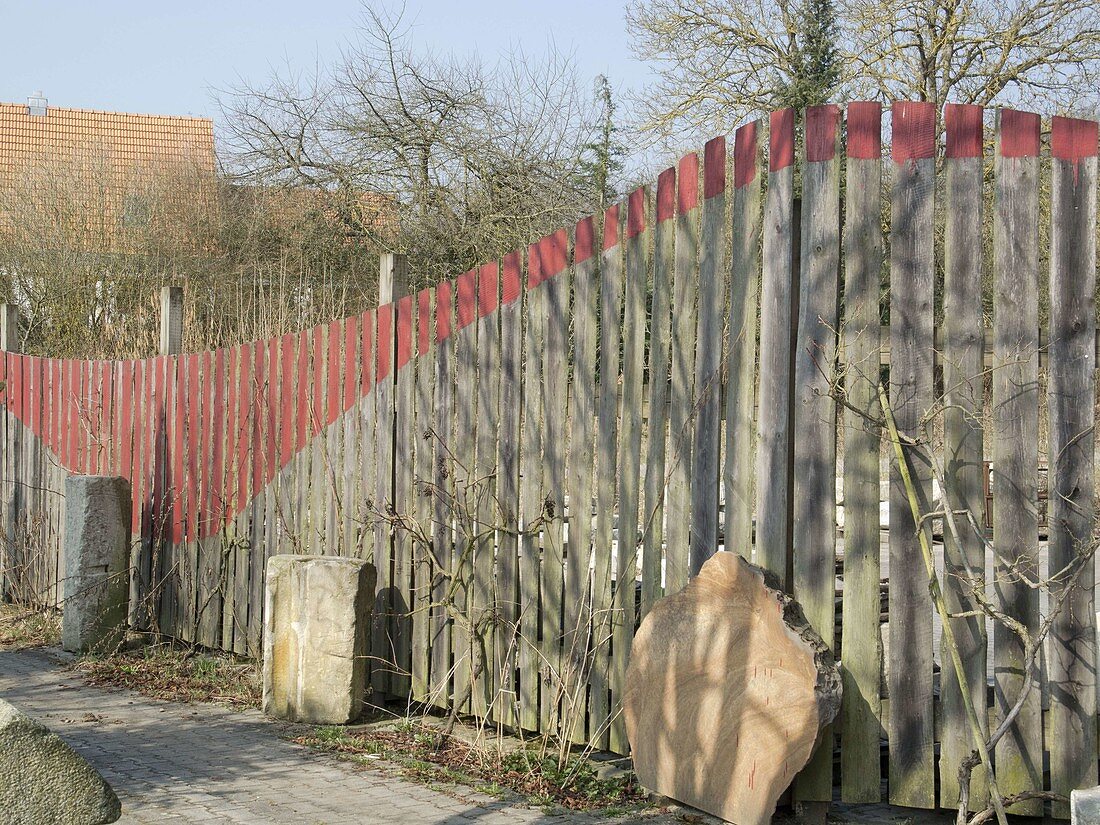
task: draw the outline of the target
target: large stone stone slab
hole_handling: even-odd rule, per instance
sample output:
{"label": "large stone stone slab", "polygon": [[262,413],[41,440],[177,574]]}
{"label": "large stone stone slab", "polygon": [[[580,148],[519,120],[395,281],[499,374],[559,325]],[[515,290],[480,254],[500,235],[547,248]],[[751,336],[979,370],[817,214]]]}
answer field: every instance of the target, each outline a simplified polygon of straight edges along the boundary
{"label": "large stone stone slab", "polygon": [[63,544],[64,575],[60,595],[63,601],[62,646],[66,651],[79,652],[110,650],[121,641],[126,628],[129,588],[129,548],[131,521],[131,495],[129,482],[122,477],[77,475],[67,478],[65,484],[65,514]]}
{"label": "large stone stone slab", "polygon": [[0,700],[0,820],[9,825],[97,825],[114,822],[122,816],[120,802],[114,792],[93,767],[58,736],[5,701]]}
{"label": "large stone stone slab", "polygon": [[739,825],[765,825],[769,823],[779,797],[810,758],[823,727],[833,720],[840,706],[842,680],[830,650],[808,624],[798,604],[780,591],[772,578],[734,553],[718,552],[683,590],[658,602],[642,622],[633,645],[624,694],[624,714],[636,772],[641,785]]}
{"label": "large stone stone slab", "polygon": [[375,587],[375,567],[359,559],[331,556],[277,555],[268,560],[265,599],[263,687],[263,712],[277,718],[316,724],[347,724],[361,713],[366,686],[370,623]]}
{"label": "large stone stone slab", "polygon": [[1075,790],[1071,792],[1071,825],[1100,825],[1100,786],[1091,789]]}

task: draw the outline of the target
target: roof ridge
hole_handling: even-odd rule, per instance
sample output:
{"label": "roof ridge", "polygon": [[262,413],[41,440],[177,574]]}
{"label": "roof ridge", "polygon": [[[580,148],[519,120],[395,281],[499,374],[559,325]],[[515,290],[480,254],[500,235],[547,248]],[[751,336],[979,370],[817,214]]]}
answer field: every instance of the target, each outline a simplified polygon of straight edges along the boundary
{"label": "roof ridge", "polygon": [[[195,121],[213,124],[212,118],[189,115],[174,115],[117,111],[48,105],[47,112],[67,112],[102,115],[125,117],[150,118],[158,118],[185,121]],[[14,102],[0,101],[0,107],[13,107],[25,109],[28,105],[24,102]]]}

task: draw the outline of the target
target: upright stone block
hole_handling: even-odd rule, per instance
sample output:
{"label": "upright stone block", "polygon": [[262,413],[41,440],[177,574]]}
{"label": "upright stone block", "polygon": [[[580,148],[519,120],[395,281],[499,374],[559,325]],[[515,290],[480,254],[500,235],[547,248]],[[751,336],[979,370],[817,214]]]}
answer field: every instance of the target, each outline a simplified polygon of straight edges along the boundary
{"label": "upright stone block", "polygon": [[315,724],[345,724],[355,719],[361,711],[366,687],[370,622],[376,579],[374,566],[359,559],[331,556],[277,555],[268,560],[265,599],[263,683],[263,711],[272,717]]}
{"label": "upright stone block", "polygon": [[126,626],[129,588],[129,545],[131,518],[131,495],[129,482],[125,478],[109,476],[70,476],[65,482],[64,573],[60,595],[63,601],[62,645],[65,650],[76,652],[109,650],[120,642]]}
{"label": "upright stone block", "polygon": [[1071,825],[1100,825],[1100,786],[1089,789],[1075,790],[1071,792]]}

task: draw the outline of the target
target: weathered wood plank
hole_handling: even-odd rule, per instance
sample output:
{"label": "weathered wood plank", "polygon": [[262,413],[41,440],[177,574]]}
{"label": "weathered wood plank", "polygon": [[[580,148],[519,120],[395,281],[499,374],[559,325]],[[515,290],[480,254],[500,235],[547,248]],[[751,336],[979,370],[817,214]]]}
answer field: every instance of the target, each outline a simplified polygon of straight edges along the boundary
{"label": "weathered wood plank", "polygon": [[431,444],[433,452],[433,546],[435,556],[445,569],[445,576],[437,577],[432,588],[431,661],[431,702],[438,707],[449,708],[452,694],[452,621],[444,604],[452,583],[450,576],[454,566],[454,535],[453,524],[454,468],[453,464],[454,380],[455,370],[453,324],[453,284],[447,281],[437,285],[435,292],[435,341],[436,345],[434,415]]}
{"label": "weathered wood plank", "polygon": [[732,240],[729,297],[729,324],[725,410],[726,430],[723,480],[724,498],[724,548],[751,558],[754,489],[756,356],[757,352],[757,318],[759,309],[761,220],[761,155],[758,137],[759,122],[753,121],[739,128],[735,135],[734,162],[734,189],[732,195]]}
{"label": "weathered wood plank", "polygon": [[699,255],[699,283],[695,372],[695,414],[691,466],[691,524],[689,558],[689,574],[696,575],[704,562],[718,550],[719,480],[720,476],[723,324],[727,294],[726,201],[726,145],[724,136],[709,141],[704,148],[704,188]]}
{"label": "weathered wood plank", "polygon": [[[946,503],[954,510],[967,509],[981,522],[984,512],[982,468],[984,399],[982,295],[983,147],[983,109],[978,106],[948,105],[945,110],[946,142],[946,196],[943,377],[945,402],[944,421],[944,462]],[[959,765],[975,748],[958,681],[948,650],[941,655],[941,700],[942,726],[939,770],[941,807],[957,807]],[[950,613],[965,613],[977,609],[971,588],[985,588],[985,548],[980,538],[964,524],[960,524],[958,544],[949,530],[944,530],[944,594]],[[986,708],[986,629],[981,615],[952,620],[952,628],[974,708]],[[984,767],[979,765],[971,778],[971,809],[985,808],[987,798]]]}
{"label": "weathered wood plank", "polygon": [[393,504],[393,467],[394,379],[392,372],[394,341],[394,304],[388,303],[378,307],[376,318],[374,411],[374,508],[379,515],[374,521],[373,560],[377,577],[377,593],[372,622],[372,686],[376,694],[392,694],[391,683],[394,657],[387,625],[392,611],[392,531],[390,523],[383,516]]}
{"label": "weathered wood plank", "polygon": [[769,168],[763,232],[763,267],[761,287],[759,413],[758,417],[756,475],[757,485],[755,562],[778,576],[785,590],[789,591],[791,582],[791,500],[789,484],[792,464],[790,421],[792,364],[791,333],[797,295],[794,274],[797,258],[795,241],[794,178],[795,135],[793,110],[785,109],[771,114]]}
{"label": "weathered wood plank", "polygon": [[[1049,567],[1051,577],[1068,567],[1078,573],[1077,587],[1065,593],[1066,584],[1053,587],[1051,600],[1066,599],[1052,629],[1048,653],[1050,689],[1049,736],[1051,790],[1068,797],[1072,790],[1097,785],[1096,759],[1097,659],[1094,588],[1095,559],[1075,563],[1077,555],[1088,548],[1095,522],[1094,426],[1095,422],[1095,310],[1098,130],[1096,121],[1054,117],[1050,142],[1053,154],[1051,220],[1050,293],[1051,304],[1048,397],[1050,422],[1049,477]],[[1069,805],[1054,803],[1054,816],[1069,817]]]}
{"label": "weathered wood plank", "polygon": [[[397,303],[394,375],[395,380],[394,499],[396,511],[408,517],[414,516],[413,489],[415,374],[412,362],[414,308],[412,295],[404,295]],[[409,532],[397,528],[393,542],[393,614],[390,621],[390,632],[394,649],[396,669],[391,684],[393,694],[407,698],[411,689],[411,650],[412,564],[414,550]]]}
{"label": "weathered wood plank", "polygon": [[847,137],[844,312],[844,345],[848,356],[843,375],[847,404],[843,419],[844,457],[843,461],[844,547],[842,619],[842,709],[839,723],[841,743],[841,797],[846,803],[881,801],[880,739],[882,663],[879,518],[880,479],[879,459],[881,439],[877,393],[880,377],[880,312],[883,261],[882,212],[881,103],[859,102],[847,106]]}
{"label": "weathered wood plank", "polygon": [[[417,346],[415,363],[414,418],[409,427],[414,450],[411,497],[413,515],[425,539],[433,541],[432,505],[433,497],[424,494],[433,479],[433,440],[427,434],[435,422],[433,390],[436,376],[433,303],[434,293],[433,289],[423,289],[416,296],[416,334]],[[431,652],[430,613],[432,597],[432,577],[437,572],[426,549],[414,542],[411,548],[412,595],[411,608],[411,699],[423,703],[429,700]]]}
{"label": "weathered wood plank", "polygon": [[616,479],[618,468],[618,426],[617,389],[619,384],[624,282],[623,269],[623,245],[620,240],[622,218],[619,204],[607,208],[603,217],[603,248],[600,267],[599,322],[599,371],[595,462],[596,472],[596,507],[594,531],[594,573],[592,593],[592,662],[590,674],[589,740],[599,747],[606,747],[610,740],[610,723],[611,705],[609,691],[610,644],[613,625],[612,576]]}
{"label": "weathered wood plank", "polygon": [[666,515],[667,531],[665,562],[665,592],[674,593],[688,582],[690,534],[692,437],[695,402],[694,388],[695,362],[696,305],[698,291],[699,157],[692,152],[679,160],[677,179],[677,211],[675,237],[671,345],[671,367]]}
{"label": "weathered wood plank", "polygon": [[[930,103],[896,103],[893,108],[892,151],[894,173],[890,231],[891,338],[890,402],[900,431],[914,437],[922,419],[933,404],[934,166],[936,109]],[[925,569],[906,492],[896,463],[891,464],[890,504],[889,679],[890,802],[911,807],[935,808],[934,772],[932,610]],[[931,469],[923,446],[905,449],[922,508],[931,511]]]}
{"label": "weathered wood plank", "polygon": [[[270,377],[271,371],[268,348],[261,341],[252,348],[252,416],[250,432],[250,459],[252,497],[250,501],[249,601],[247,650],[250,656],[258,656],[262,648],[262,623],[263,585],[265,578],[266,545],[265,522],[267,496],[262,463],[254,459],[261,454],[266,437],[266,425],[265,405],[271,391]],[[307,341],[304,334],[301,341]]]}

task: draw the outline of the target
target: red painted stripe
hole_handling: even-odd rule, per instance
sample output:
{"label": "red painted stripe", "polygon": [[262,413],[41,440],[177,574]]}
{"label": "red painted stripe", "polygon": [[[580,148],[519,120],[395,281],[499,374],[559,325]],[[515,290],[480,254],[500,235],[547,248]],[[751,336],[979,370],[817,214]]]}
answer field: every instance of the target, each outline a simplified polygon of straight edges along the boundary
{"label": "red painted stripe", "polygon": [[[243,511],[250,501],[251,479],[249,458],[251,451],[251,438],[255,391],[254,384],[254,352],[251,344],[245,344],[240,347],[238,356],[237,397],[237,428],[235,432],[237,483],[237,509]],[[294,440],[294,432],[292,412],[283,415],[287,425],[283,433],[284,443],[289,442],[289,456],[293,454]],[[295,397],[288,386],[284,385],[284,403],[289,400],[291,412],[294,407]],[[283,337],[291,340],[290,352],[292,365],[295,359],[297,336],[289,335]]]}
{"label": "red painted stripe", "polygon": [[541,249],[541,273],[543,281],[556,276],[565,270],[568,264],[569,248],[569,240],[567,230],[560,229],[550,235],[546,236],[539,241]]}
{"label": "red painted stripe", "polygon": [[[281,464],[286,464],[295,453],[295,422],[294,415],[296,395],[295,397],[296,335],[286,334],[281,337],[279,344],[279,354],[281,385],[280,401],[281,407],[281,423],[279,456]],[[251,378],[247,362],[246,349],[250,354],[250,346],[245,344],[239,357],[241,363],[239,381]],[[252,389],[245,383],[241,388],[241,392],[246,399]]]}
{"label": "red painted stripe", "polygon": [[[271,390],[270,381],[273,370],[267,359],[268,351],[263,342],[257,342],[253,348],[252,368],[254,392],[251,400],[250,417],[250,450],[249,465],[251,469],[250,494],[245,504],[251,503],[252,499],[264,486],[264,470],[262,458],[265,442],[265,435],[266,412]],[[303,440],[310,431],[309,422],[309,404],[308,387],[299,387],[299,429],[303,434]],[[307,375],[309,351],[311,336],[309,331],[303,331],[299,337],[299,358],[304,354],[307,359]]]}
{"label": "red painted stripe", "polygon": [[375,310],[368,310],[362,316],[362,329],[360,358],[361,376],[361,393],[364,397],[369,391],[372,385],[373,379],[374,340],[375,320]]}
{"label": "red painted stripe", "polygon": [[605,209],[603,229],[603,248],[605,251],[610,249],[619,243],[620,212],[620,204],[615,204]]}
{"label": "red painted stripe", "polygon": [[685,214],[698,206],[698,197],[699,159],[697,153],[690,153],[681,158],[678,165],[677,184],[677,206],[678,214]]}
{"label": "red painted stripe", "polygon": [[377,326],[377,341],[376,382],[380,383],[387,378],[390,374],[393,345],[393,304],[388,304],[378,307],[376,316]]}
{"label": "red painted stripe", "polygon": [[974,105],[949,104],[944,107],[944,121],[946,138],[945,153],[947,158],[964,158],[981,157],[983,153],[983,107]]}
{"label": "red painted stripe", "polygon": [[283,393],[284,383],[280,383],[279,367],[279,339],[269,339],[263,346],[266,351],[266,361],[269,379],[268,388],[264,404],[266,428],[264,443],[263,465],[264,473],[263,479],[265,485],[273,480],[278,470],[279,436],[279,399]]}
{"label": "red painted stripe", "polygon": [[806,152],[807,162],[820,162],[831,161],[836,157],[837,139],[840,117],[840,108],[834,104],[807,107],[805,114]]}
{"label": "red painted stripe", "polygon": [[133,400],[137,397],[137,392],[135,375],[141,371],[135,370],[135,361],[123,361],[121,368],[121,417],[119,434],[121,438],[120,474],[131,479],[134,469],[133,441],[136,431]]}
{"label": "red painted stripe", "polygon": [[227,374],[226,351],[223,347],[214,352],[214,371],[213,426],[212,465],[211,482],[213,506],[210,516],[209,529],[215,531],[221,527],[227,507],[226,480],[226,464],[225,447],[227,402],[226,404]]}
{"label": "red painted stripe", "polygon": [[[73,394],[75,409],[73,428],[74,464],[74,472],[85,474],[89,472],[86,462],[87,450],[87,430],[88,362],[82,360],[75,362],[76,372],[74,378]],[[22,363],[17,366],[17,375],[20,380],[18,391],[22,397],[22,386],[21,379]]]}
{"label": "red painted stripe", "polygon": [[395,372],[405,367],[412,358],[412,330],[413,316],[412,295],[405,295],[397,301],[396,314],[396,331]]}
{"label": "red painted stripe", "polygon": [[27,357],[26,403],[25,408],[27,416],[24,423],[36,437],[41,435],[41,430],[39,417],[40,413],[39,395],[41,387],[41,380],[38,373],[41,359],[32,357]]}
{"label": "red painted stripe", "polygon": [[440,343],[451,336],[453,324],[453,284],[449,281],[443,281],[436,286],[436,303],[435,307],[436,325],[436,342]]}
{"label": "red painted stripe", "polygon": [[[328,354],[326,367],[327,373],[327,399],[326,424],[332,424],[340,417],[342,404],[344,367],[341,348],[344,335],[343,321],[333,321],[329,326]],[[273,408],[278,405],[272,404]]]}
{"label": "red painted stripe", "polygon": [[528,263],[527,286],[528,290],[532,289],[537,286],[542,282],[541,269],[541,252],[538,243],[528,245]]}
{"label": "red painted stripe", "polygon": [[460,275],[456,280],[457,302],[456,310],[457,320],[456,331],[463,329],[472,323],[477,316],[477,270],[470,270]]}
{"label": "red painted stripe", "polygon": [[226,448],[226,476],[224,485],[226,501],[225,511],[227,520],[241,509],[242,498],[240,494],[240,477],[242,464],[240,460],[240,442],[241,388],[240,384],[242,347],[237,345],[228,352],[227,379],[226,416],[225,430],[227,443]]}
{"label": "red painted stripe", "polygon": [[100,377],[101,409],[99,427],[97,438],[99,442],[97,471],[105,474],[114,474],[114,456],[117,442],[115,437],[114,420],[114,388],[113,383],[114,371],[112,362],[101,362]]}
{"label": "red painted stripe", "polygon": [[847,154],[849,158],[864,160],[881,160],[882,104],[876,101],[857,101],[849,104],[847,108]]}
{"label": "red painted stripe", "polygon": [[704,199],[710,199],[725,192],[726,185],[726,141],[724,135],[712,139],[704,145]]}
{"label": "red painted stripe", "polygon": [[[298,452],[306,446],[311,430],[309,425],[310,415],[310,393],[312,373],[310,363],[310,331],[303,331],[297,334],[297,349],[296,384],[293,391],[296,398],[297,408],[295,418],[295,448]],[[260,399],[263,395],[260,382],[266,377],[262,369],[255,369],[253,373],[253,382],[255,386],[254,399]],[[258,403],[254,400],[253,407]],[[257,346],[257,353],[261,349]]]}
{"label": "red painted stripe", "polygon": [[734,186],[738,189],[750,184],[755,180],[757,175],[758,157],[757,129],[758,121],[752,121],[739,127],[735,132],[734,147]]}
{"label": "red painted stripe", "polygon": [[769,159],[769,170],[774,173],[789,167],[794,163],[795,141],[795,114],[793,109],[787,108],[770,113]]}
{"label": "red painted stripe", "polygon": [[914,102],[898,101],[892,105],[892,139],[891,152],[893,160],[897,163],[933,158],[935,153],[936,106],[928,102]]}
{"label": "red painted stripe", "polygon": [[[344,392],[342,403],[344,411],[350,410],[356,403],[360,384],[359,369],[359,355],[358,350],[360,335],[360,316],[352,316],[345,321],[343,382]],[[284,389],[288,382],[284,381]]]}
{"label": "red painted stripe", "polygon": [[485,317],[497,309],[499,305],[499,290],[500,282],[498,264],[494,262],[480,266],[478,278],[478,311],[479,317]]}
{"label": "red painted stripe", "polygon": [[[71,359],[66,362],[67,375],[65,381],[65,424],[66,432],[64,438],[66,443],[65,450],[65,468],[71,472],[79,472],[78,437],[80,425],[79,419],[80,363]],[[13,365],[9,365],[9,373],[14,381],[15,374],[10,370]]]}
{"label": "red painted stripe", "polygon": [[194,536],[200,538],[205,536],[212,506],[211,464],[213,435],[212,430],[212,410],[214,390],[214,380],[212,352],[206,351],[200,354],[199,379],[200,392],[198,396],[199,406],[199,423],[196,459],[192,464],[197,470],[198,499],[199,507],[196,522]]}
{"label": "red painted stripe", "polygon": [[[134,410],[143,410],[142,395],[145,361],[123,361],[120,379],[122,390],[119,397],[121,446],[119,469],[120,475],[131,479],[131,534],[141,535],[143,513],[147,510],[146,503],[151,496],[142,459],[147,449],[147,415],[134,416]],[[140,430],[137,424],[138,417],[141,421]]]}
{"label": "red painted stripe", "polygon": [[627,223],[626,234],[628,239],[634,238],[646,229],[645,200],[646,193],[644,187],[638,187],[628,195],[627,204]]}
{"label": "red painted stripe", "polygon": [[502,305],[510,304],[519,298],[522,281],[522,255],[520,251],[516,250],[505,255],[502,262]]}
{"label": "red painted stripe", "polygon": [[[314,437],[323,429],[326,412],[325,377],[326,330],[324,326],[318,325],[312,329],[312,363],[311,372],[313,393],[311,397],[310,416],[310,432]],[[264,397],[264,408],[265,412],[271,391],[270,388]],[[271,374],[269,370],[269,379]]]}
{"label": "red painted stripe", "polygon": [[656,201],[656,222],[660,223],[671,218],[675,215],[676,203],[676,168],[667,168],[658,175]]}
{"label": "red painted stripe", "polygon": [[143,530],[148,529],[147,535],[152,535],[152,526],[155,520],[159,537],[170,533],[169,514],[164,501],[166,494],[165,490],[169,469],[169,427],[167,399],[167,372],[172,359],[166,356],[158,356],[154,362],[154,403],[157,441],[155,446],[154,467],[154,505],[156,509],[151,512],[148,527],[143,523]]}
{"label": "red painted stripe", "polygon": [[190,542],[197,538],[200,503],[198,476],[201,458],[200,448],[202,444],[200,437],[201,428],[202,364],[199,354],[185,356],[187,377],[186,438],[187,449],[185,465],[186,476],[185,487],[187,495],[186,503],[185,540]]}
{"label": "red painted stripe", "polygon": [[594,219],[591,215],[578,221],[575,226],[574,247],[574,263],[579,264],[590,259],[594,253],[595,244],[594,231]]}
{"label": "red painted stripe", "polygon": [[0,353],[0,406],[7,410],[9,407],[7,393],[7,374],[8,376],[7,367],[8,360],[7,353]]}
{"label": "red painted stripe", "polygon": [[174,399],[173,410],[173,444],[172,467],[170,481],[172,504],[172,529],[173,543],[178,544],[183,542],[184,533],[185,491],[185,442],[186,376],[185,361],[182,356],[175,356],[172,360],[172,390]]}
{"label": "red painted stripe", "polygon": [[431,300],[433,292],[430,288],[426,288],[417,293],[417,356],[424,356],[431,349],[433,327],[432,326],[432,311]]}
{"label": "red painted stripe", "polygon": [[1000,109],[999,150],[1001,156],[1006,158],[1029,157],[1037,157],[1039,152],[1041,122],[1038,114],[1009,109]]}
{"label": "red painted stripe", "polygon": [[1097,156],[1098,146],[1098,122],[1094,120],[1080,119],[1057,116],[1052,119],[1051,147],[1053,158],[1077,163],[1080,159]]}

